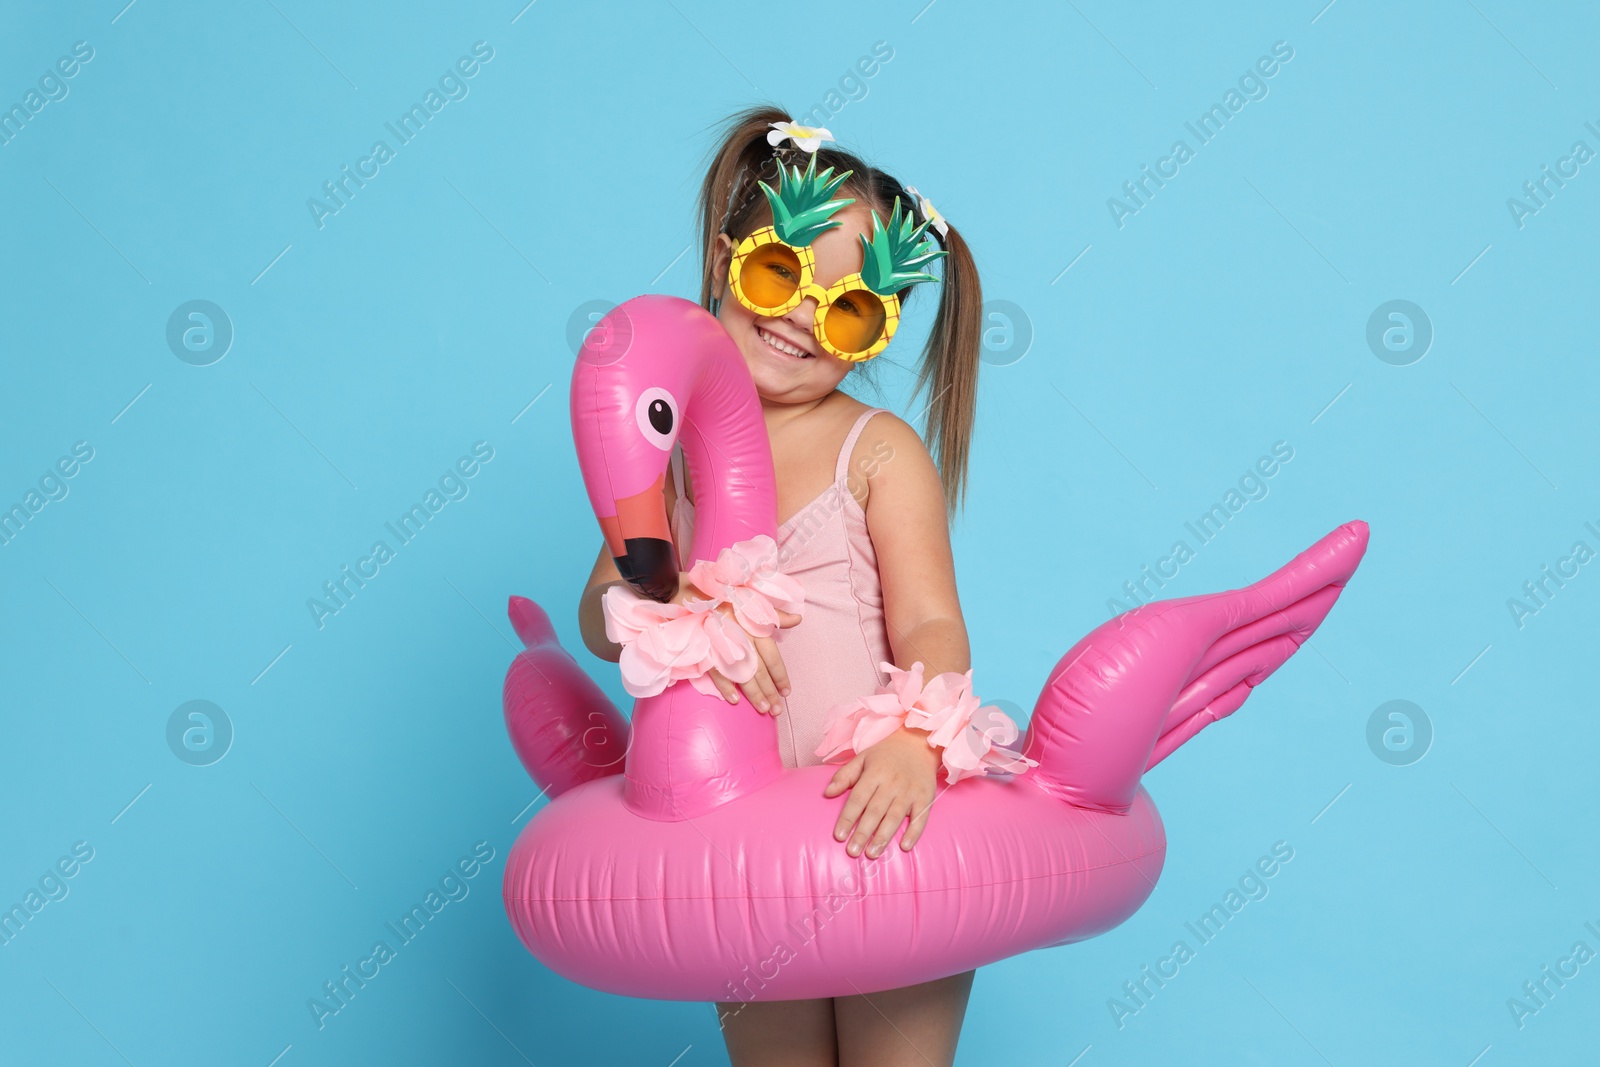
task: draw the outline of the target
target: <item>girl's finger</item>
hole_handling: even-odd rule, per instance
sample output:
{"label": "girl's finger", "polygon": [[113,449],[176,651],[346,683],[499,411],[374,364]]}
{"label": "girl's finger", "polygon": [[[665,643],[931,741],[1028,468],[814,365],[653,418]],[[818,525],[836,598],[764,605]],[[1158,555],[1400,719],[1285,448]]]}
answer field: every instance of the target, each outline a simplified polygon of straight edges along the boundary
{"label": "girl's finger", "polygon": [[870,859],[878,857],[904,822],[910,807],[909,802],[902,799],[896,799],[889,807],[884,817],[879,823],[866,849],[866,853]]}
{"label": "girl's finger", "polygon": [[778,715],[784,708],[783,696],[778,685],[764,660],[757,671],[757,675],[771,704],[771,714]]}
{"label": "girl's finger", "polygon": [[931,810],[932,802],[928,801],[912,805],[910,826],[902,837],[900,847],[904,850],[909,851],[920,837],[926,827]]}
{"label": "girl's finger", "polygon": [[781,609],[777,609],[779,618],[779,624],[780,628],[789,628],[799,623],[802,619],[802,615],[785,612]]}
{"label": "girl's finger", "polygon": [[737,687],[717,670],[713,669],[707,675],[721,694],[730,704],[738,704],[738,694]]}
{"label": "girl's finger", "polygon": [[847,852],[852,856],[858,856],[862,854],[868,840],[884,818],[894,799],[887,787],[875,790],[872,799],[868,804],[847,846]]}
{"label": "girl's finger", "polygon": [[874,790],[869,785],[858,781],[857,785],[853,788],[836,824],[834,835],[837,840],[845,841],[851,828],[855,826],[862,812],[866,808]]}
{"label": "girl's finger", "polygon": [[743,684],[742,688],[751,705],[761,714],[772,714],[773,710],[770,699],[763,691],[757,680],[753,679],[749,682]]}
{"label": "girl's finger", "polygon": [[754,707],[762,713],[776,714],[776,691],[772,686],[764,666],[758,662],[756,672],[749,681],[742,684],[742,688]]}
{"label": "girl's finger", "polygon": [[787,695],[790,690],[790,684],[782,657],[776,642],[770,638],[763,638],[754,640],[754,645],[770,677],[771,682],[780,695]]}
{"label": "girl's finger", "polygon": [[824,796],[830,798],[854,786],[859,778],[863,767],[863,756],[857,755],[838,770],[824,790]]}

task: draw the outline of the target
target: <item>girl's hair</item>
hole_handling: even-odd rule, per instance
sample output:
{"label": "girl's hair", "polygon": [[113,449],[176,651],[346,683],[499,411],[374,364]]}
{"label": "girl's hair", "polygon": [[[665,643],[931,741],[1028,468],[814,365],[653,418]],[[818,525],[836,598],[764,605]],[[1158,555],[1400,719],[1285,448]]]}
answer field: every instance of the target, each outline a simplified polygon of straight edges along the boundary
{"label": "girl's hair", "polygon": [[[965,497],[967,467],[973,428],[980,357],[982,295],[977,270],[966,243],[952,225],[942,237],[930,225],[926,234],[944,247],[939,306],[920,363],[913,398],[927,388],[931,391],[924,436],[937,459],[948,511],[953,514]],[[770,146],[766,138],[774,122],[790,121],[786,113],[772,106],[756,106],[730,117],[699,194],[699,218],[702,241],[701,305],[711,311],[716,279],[713,275],[717,236],[725,232],[736,243],[770,221],[771,210],[757,183],[763,180],[776,189],[778,165],[804,166],[810,155],[792,145]],[[915,209],[914,199],[895,177],[826,142],[816,152],[818,170],[853,171],[841,191],[874,208],[887,223],[896,196],[905,212]],[[898,293],[903,304],[914,285]]]}

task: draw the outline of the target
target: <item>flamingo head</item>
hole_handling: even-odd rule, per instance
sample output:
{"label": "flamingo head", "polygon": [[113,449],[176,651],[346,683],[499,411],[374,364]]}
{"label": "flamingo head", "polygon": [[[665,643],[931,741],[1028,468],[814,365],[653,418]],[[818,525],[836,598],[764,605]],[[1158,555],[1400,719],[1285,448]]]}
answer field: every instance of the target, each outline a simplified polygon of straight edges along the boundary
{"label": "flamingo head", "polygon": [[771,491],[771,457],[759,401],[742,356],[719,322],[700,306],[676,297],[642,296],[615,307],[589,331],[574,369],[570,398],[575,447],[591,504],[620,575],[643,595],[665,603],[679,591],[679,562],[666,511],[664,489],[671,453],[681,436],[694,485],[707,487],[698,493],[694,556],[714,559],[719,549],[752,532],[773,532],[776,503]]}

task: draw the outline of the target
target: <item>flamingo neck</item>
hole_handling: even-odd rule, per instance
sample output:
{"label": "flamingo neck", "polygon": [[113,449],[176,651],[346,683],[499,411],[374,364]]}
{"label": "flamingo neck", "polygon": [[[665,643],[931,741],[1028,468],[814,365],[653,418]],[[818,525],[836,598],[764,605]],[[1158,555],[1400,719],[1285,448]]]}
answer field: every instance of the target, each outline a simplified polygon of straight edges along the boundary
{"label": "flamingo neck", "polygon": [[682,562],[685,569],[695,560],[715,560],[722,550],[737,542],[763,534],[776,538],[776,499],[770,443],[760,403],[742,356],[730,344],[722,358],[707,359],[691,400],[679,439],[696,493],[694,533],[689,553],[694,559]]}

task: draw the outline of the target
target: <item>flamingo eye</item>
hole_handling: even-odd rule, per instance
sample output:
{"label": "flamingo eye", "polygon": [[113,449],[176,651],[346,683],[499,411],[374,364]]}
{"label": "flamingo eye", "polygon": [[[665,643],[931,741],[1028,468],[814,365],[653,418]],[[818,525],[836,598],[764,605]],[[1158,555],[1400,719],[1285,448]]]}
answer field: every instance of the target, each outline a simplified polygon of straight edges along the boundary
{"label": "flamingo eye", "polygon": [[646,440],[663,451],[670,451],[675,442],[677,423],[677,405],[670,392],[658,387],[652,387],[641,394],[636,403],[636,420],[639,428]]}

